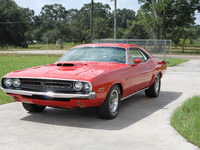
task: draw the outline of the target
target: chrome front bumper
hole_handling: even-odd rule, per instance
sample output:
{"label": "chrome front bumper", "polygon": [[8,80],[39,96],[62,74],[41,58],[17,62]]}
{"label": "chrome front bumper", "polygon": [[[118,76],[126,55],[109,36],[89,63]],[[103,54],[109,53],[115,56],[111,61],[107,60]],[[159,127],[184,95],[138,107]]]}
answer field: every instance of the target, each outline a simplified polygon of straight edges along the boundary
{"label": "chrome front bumper", "polygon": [[3,92],[10,94],[14,94],[28,96],[38,95],[43,96],[47,96],[53,98],[62,98],[77,99],[91,99],[95,98],[95,92],[93,92],[93,91],[88,94],[62,94],[50,92],[40,92],[24,91],[20,90],[4,89],[4,88],[0,86],[0,88],[1,88]]}

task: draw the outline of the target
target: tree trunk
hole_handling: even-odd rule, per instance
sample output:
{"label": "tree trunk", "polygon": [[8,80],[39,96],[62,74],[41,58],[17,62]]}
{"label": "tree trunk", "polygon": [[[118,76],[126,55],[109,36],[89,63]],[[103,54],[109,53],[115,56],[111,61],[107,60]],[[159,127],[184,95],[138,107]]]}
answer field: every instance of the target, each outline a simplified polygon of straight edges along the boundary
{"label": "tree trunk", "polygon": [[[159,43],[158,46],[157,52],[159,53],[159,52],[163,51],[163,47],[162,49],[163,43]],[[162,39],[163,31],[162,27],[159,31],[160,31],[159,38],[160,39]]]}
{"label": "tree trunk", "polygon": [[61,49],[63,49],[63,42],[61,38]]}
{"label": "tree trunk", "polygon": [[153,32],[152,31],[154,38],[154,48],[152,52],[155,53],[157,51],[158,47],[158,42],[156,41],[157,39],[157,33],[154,29]]}
{"label": "tree trunk", "polygon": [[[153,7],[153,9],[155,17],[156,18],[158,18],[157,13]],[[155,3],[156,4],[155,0],[151,0],[154,7]]]}
{"label": "tree trunk", "polygon": [[162,39],[163,31],[162,27],[160,30],[160,38],[158,39]]}
{"label": "tree trunk", "polygon": [[182,53],[184,53],[185,42],[186,40],[185,38],[182,45]]}

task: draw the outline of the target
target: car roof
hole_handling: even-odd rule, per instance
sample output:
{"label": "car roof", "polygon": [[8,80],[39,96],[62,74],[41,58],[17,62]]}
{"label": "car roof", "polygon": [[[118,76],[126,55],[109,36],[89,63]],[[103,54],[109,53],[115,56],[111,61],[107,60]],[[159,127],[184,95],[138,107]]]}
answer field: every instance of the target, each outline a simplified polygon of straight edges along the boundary
{"label": "car roof", "polygon": [[112,43],[99,43],[97,44],[84,44],[76,46],[77,47],[97,47],[101,46],[110,47],[121,47],[125,48],[134,47],[139,47],[139,46],[131,44],[126,44]]}

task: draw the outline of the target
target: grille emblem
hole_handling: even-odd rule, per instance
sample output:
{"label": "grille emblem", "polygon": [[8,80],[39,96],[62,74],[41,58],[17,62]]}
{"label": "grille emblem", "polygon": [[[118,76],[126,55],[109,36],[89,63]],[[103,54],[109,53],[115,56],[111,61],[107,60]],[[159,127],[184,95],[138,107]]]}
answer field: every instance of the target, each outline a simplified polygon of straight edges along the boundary
{"label": "grille emblem", "polygon": [[43,82],[41,82],[41,87],[44,87],[45,85],[45,83]]}

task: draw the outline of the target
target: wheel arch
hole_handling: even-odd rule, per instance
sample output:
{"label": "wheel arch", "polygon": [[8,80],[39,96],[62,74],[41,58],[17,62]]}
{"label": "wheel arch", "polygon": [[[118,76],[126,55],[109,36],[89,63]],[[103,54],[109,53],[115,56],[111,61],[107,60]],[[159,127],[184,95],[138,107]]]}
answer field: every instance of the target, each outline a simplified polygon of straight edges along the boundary
{"label": "wheel arch", "polygon": [[163,75],[162,72],[158,72],[157,75],[159,74],[160,76],[161,79]]}
{"label": "wheel arch", "polygon": [[162,78],[162,72],[155,72],[157,73],[153,74],[150,82],[149,87],[153,84],[155,79],[157,75],[160,75],[160,78]]}
{"label": "wheel arch", "polygon": [[120,92],[122,98],[123,91],[123,88],[121,83],[117,83],[112,86],[117,85],[118,85],[120,89],[120,90],[121,94]]}
{"label": "wheel arch", "polygon": [[113,83],[108,90],[107,95],[108,93],[112,87],[116,85],[120,88],[120,93],[122,98],[123,91],[123,87],[121,83]]}

